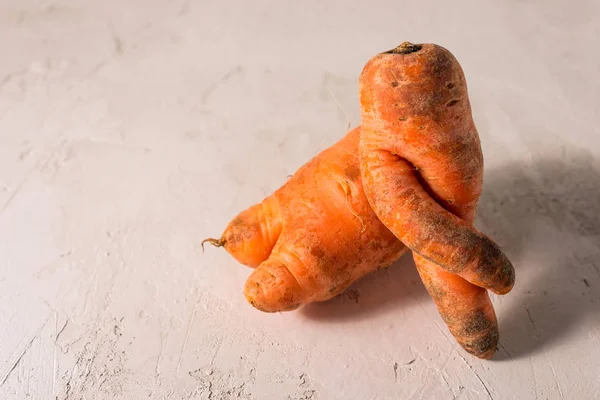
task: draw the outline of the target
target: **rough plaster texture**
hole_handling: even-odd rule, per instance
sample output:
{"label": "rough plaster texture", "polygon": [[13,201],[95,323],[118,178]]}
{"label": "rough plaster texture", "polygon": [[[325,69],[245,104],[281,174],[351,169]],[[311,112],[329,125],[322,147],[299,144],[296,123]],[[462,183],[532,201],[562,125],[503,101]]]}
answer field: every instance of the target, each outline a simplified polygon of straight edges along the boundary
{"label": "rough plaster texture", "polygon": [[[600,387],[600,6],[597,1],[370,1],[363,4],[340,1],[269,1],[105,0],[1,0],[0,5],[0,392],[1,399],[483,399],[598,399]],[[299,166],[359,122],[355,80],[367,58],[404,40],[436,42],[450,48],[464,66],[486,158],[485,186],[477,225],[502,245],[518,270],[518,284],[509,296],[493,298],[501,325],[501,349],[492,362],[470,358],[453,342],[421,284],[409,258],[356,284],[353,292],[325,304],[308,306],[294,313],[268,315],[253,310],[240,293],[248,271],[217,248],[201,254],[200,239],[219,234],[232,215],[275,190]]]}

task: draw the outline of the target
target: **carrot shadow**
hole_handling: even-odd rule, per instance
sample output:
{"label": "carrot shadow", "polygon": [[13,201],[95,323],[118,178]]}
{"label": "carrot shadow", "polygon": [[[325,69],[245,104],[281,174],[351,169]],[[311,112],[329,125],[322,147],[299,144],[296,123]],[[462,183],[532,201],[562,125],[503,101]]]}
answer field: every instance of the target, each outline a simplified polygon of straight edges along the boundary
{"label": "carrot shadow", "polygon": [[595,318],[600,318],[600,178],[600,174],[594,169],[593,160],[585,150],[569,149],[559,157],[535,160],[531,165],[513,165],[490,171],[485,177],[484,191],[479,204],[478,226],[503,248],[515,266],[517,282],[511,294],[495,299],[501,334],[500,350],[493,359],[500,360],[521,357],[548,350],[556,342],[570,335],[572,341],[577,332],[586,332],[580,327]]}
{"label": "carrot shadow", "polygon": [[308,304],[300,310],[307,318],[328,323],[342,322],[354,319],[372,318],[383,313],[393,312],[400,307],[406,307],[419,301],[428,296],[417,272],[410,251],[388,268],[380,270],[365,277],[354,284],[344,293],[326,302]]}
{"label": "carrot shadow", "polygon": [[[486,172],[484,188],[480,201],[476,225],[500,245],[514,263],[518,281],[512,292],[504,296],[492,295],[500,326],[500,349],[492,359],[499,361],[523,357],[547,350],[562,338],[586,331],[581,325],[600,319],[600,174],[593,168],[593,161],[584,150],[579,151],[571,150],[571,154],[537,160],[528,165],[518,164],[506,166]],[[430,299],[420,280],[409,252],[389,268],[370,275],[358,281],[345,293],[327,302],[310,304],[299,310],[309,319],[330,323],[369,318]]]}

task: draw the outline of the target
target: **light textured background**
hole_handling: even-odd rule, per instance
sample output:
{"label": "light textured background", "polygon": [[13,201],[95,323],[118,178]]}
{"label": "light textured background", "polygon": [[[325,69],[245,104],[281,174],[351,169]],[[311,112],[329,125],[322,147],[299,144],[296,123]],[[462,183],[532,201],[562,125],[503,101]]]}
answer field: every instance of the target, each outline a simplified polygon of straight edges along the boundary
{"label": "light textured background", "polygon": [[[597,0],[557,1],[331,1],[0,0],[0,398],[5,399],[394,399],[597,399],[600,386],[600,4]],[[485,186],[477,226],[501,244],[516,265],[518,284],[508,297],[493,297],[501,327],[501,349],[493,361],[482,362],[463,353],[452,339],[423,288],[409,258],[358,283],[359,303],[345,296],[291,313],[270,315],[253,310],[241,295],[247,270],[218,248],[201,253],[200,239],[219,234],[232,216],[279,187],[298,167],[359,122],[356,81],[366,59],[405,40],[439,43],[455,53],[466,73],[475,119],[483,142],[486,165]]]}

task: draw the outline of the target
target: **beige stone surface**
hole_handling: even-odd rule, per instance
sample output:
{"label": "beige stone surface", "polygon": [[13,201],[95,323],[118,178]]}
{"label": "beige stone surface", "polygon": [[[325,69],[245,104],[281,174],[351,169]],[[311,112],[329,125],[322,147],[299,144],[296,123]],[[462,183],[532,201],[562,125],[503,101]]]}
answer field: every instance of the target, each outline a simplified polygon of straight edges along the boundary
{"label": "beige stone surface", "polygon": [[[596,1],[334,1],[0,0],[0,339],[0,399],[8,399],[400,399],[596,399],[600,390],[600,4]],[[280,186],[299,166],[359,122],[356,81],[366,59],[405,40],[437,43],[450,49],[463,65],[486,160],[485,186],[477,225],[504,247],[517,269],[517,285],[511,295],[493,298],[501,328],[501,349],[493,361],[480,361],[465,354],[452,339],[423,288],[408,256],[392,267],[355,284],[359,302],[346,296],[286,314],[263,314],[248,306],[241,291],[249,271],[219,249],[201,252],[200,239],[219,234],[232,216]]]}

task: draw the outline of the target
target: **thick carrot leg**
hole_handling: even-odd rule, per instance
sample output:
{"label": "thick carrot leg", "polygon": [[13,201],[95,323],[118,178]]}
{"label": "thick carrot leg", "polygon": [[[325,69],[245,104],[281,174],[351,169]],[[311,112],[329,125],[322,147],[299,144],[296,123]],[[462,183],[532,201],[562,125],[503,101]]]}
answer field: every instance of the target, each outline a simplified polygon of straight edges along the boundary
{"label": "thick carrot leg", "polygon": [[432,263],[415,254],[414,258],[418,271],[427,290],[433,299],[441,316],[447,325],[451,333],[466,351],[479,358],[489,359],[496,351],[499,335],[496,317],[491,301],[486,290],[471,284],[457,276],[444,270]]}
{"label": "thick carrot leg", "polygon": [[262,263],[255,269],[246,282],[244,292],[247,299],[255,308],[265,312],[276,312],[293,310],[299,307],[305,300],[306,295],[296,279],[286,264],[278,258],[276,254],[271,257]]}
{"label": "thick carrot leg", "polygon": [[384,150],[373,150],[363,143],[361,150],[362,161],[361,166],[366,194],[373,209],[384,224],[408,247],[416,253],[446,270],[457,274],[475,285],[489,289],[498,294],[504,294],[510,291],[515,279],[513,265],[495,243],[468,223],[447,211],[430,196],[420,182],[413,165],[402,158]]}
{"label": "thick carrot leg", "polygon": [[217,246],[222,246],[240,263],[254,268],[269,257],[274,246],[278,239],[282,229],[281,217],[278,203],[275,196],[270,196],[262,202],[253,206],[242,212],[231,221],[223,233],[220,239],[206,239],[203,243],[207,242]]}

